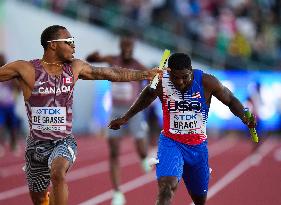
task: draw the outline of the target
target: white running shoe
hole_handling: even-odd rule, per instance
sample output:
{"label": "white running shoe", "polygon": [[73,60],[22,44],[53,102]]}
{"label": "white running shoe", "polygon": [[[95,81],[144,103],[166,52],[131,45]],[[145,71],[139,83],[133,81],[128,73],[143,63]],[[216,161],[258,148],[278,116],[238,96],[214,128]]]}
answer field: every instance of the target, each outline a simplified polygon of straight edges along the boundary
{"label": "white running shoe", "polygon": [[115,191],[113,195],[112,202],[111,200],[111,205],[123,205],[127,202],[126,201],[125,197],[123,193],[119,191]]}
{"label": "white running shoe", "polygon": [[147,173],[151,171],[152,171],[153,167],[154,166],[150,163],[150,159],[146,158],[144,158],[141,163],[142,169],[143,169],[145,173]]}

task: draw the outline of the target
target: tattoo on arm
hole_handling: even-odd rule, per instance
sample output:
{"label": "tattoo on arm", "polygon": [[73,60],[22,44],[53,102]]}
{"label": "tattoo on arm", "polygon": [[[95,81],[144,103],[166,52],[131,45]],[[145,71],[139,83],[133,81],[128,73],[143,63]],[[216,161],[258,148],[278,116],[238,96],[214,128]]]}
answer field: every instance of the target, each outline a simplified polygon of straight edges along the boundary
{"label": "tattoo on arm", "polygon": [[92,72],[92,77],[93,79],[102,80],[108,80],[114,82],[120,82],[135,81],[142,80],[146,79],[148,75],[147,71],[143,71],[127,69],[123,68],[111,67],[107,67],[101,68],[94,68]]}

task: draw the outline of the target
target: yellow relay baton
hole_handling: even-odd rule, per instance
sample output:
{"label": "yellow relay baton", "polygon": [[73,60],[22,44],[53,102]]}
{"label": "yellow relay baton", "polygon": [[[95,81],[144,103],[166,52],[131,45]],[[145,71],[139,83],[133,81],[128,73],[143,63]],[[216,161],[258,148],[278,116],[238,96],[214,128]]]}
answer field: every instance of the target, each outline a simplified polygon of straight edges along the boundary
{"label": "yellow relay baton", "polygon": [[[255,128],[249,128],[250,133],[252,138],[252,141],[258,143],[259,139]],[[250,120],[252,120],[254,117],[252,113],[250,112],[248,108],[244,108],[244,112],[246,117]]]}
{"label": "yellow relay baton", "polygon": [[[165,49],[161,60],[158,68],[160,69],[164,69],[165,66],[170,55],[170,50],[166,49]],[[150,86],[152,89],[156,89],[157,85],[159,81],[159,74],[156,74],[156,75],[151,82]]]}

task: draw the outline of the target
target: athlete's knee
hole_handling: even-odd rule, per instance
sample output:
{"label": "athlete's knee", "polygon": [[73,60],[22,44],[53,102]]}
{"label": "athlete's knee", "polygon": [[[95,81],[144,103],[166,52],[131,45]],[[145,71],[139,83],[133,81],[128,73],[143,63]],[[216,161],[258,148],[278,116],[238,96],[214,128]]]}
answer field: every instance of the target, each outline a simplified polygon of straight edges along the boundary
{"label": "athlete's knee", "polygon": [[138,154],[141,159],[143,159],[147,157],[147,147],[146,140],[143,138],[138,138],[140,139],[136,139],[135,143]]}
{"label": "athlete's knee", "polygon": [[56,169],[52,171],[51,174],[51,180],[53,185],[58,184],[64,181],[65,181],[65,171],[57,169]]}
{"label": "athlete's knee", "polygon": [[47,192],[32,192],[30,193],[32,201],[34,205],[49,205],[49,197]]}
{"label": "athlete's knee", "polygon": [[56,161],[52,164],[51,169],[51,180],[53,185],[60,183],[64,181],[65,181],[66,171],[67,173],[68,165],[69,163],[64,159]]}
{"label": "athlete's knee", "polygon": [[162,199],[171,199],[175,191],[176,191],[178,182],[176,177],[162,177],[158,180],[159,190],[159,198]]}
{"label": "athlete's knee", "polygon": [[119,146],[118,142],[113,141],[111,142],[110,143],[110,158],[113,159],[117,159],[119,155]]}
{"label": "athlete's knee", "polygon": [[117,159],[119,155],[119,153],[117,149],[115,148],[111,148],[110,151],[110,158],[113,159]]}

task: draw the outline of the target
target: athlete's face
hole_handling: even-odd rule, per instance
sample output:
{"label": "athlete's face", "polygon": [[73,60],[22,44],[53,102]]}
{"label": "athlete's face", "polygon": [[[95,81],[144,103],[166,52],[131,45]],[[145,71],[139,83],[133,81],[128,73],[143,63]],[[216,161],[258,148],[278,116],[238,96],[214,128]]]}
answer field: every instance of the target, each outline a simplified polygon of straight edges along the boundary
{"label": "athlete's face", "polygon": [[184,92],[185,91],[191,86],[193,79],[193,73],[191,68],[189,69],[177,70],[173,70],[169,71],[170,75],[170,80],[173,84],[177,90]]}
{"label": "athlete's face", "polygon": [[[62,62],[72,62],[72,61],[74,57],[75,50],[75,46],[74,42],[62,41],[58,41],[56,42],[52,42],[57,44],[56,47],[56,53],[58,57],[59,57]],[[65,29],[63,29],[59,31],[59,35],[58,39],[68,39],[72,37],[70,33]]]}
{"label": "athlete's face", "polygon": [[133,39],[129,38],[123,38],[120,43],[120,47],[121,51],[122,59],[126,61],[131,60],[133,55],[134,43]]}

